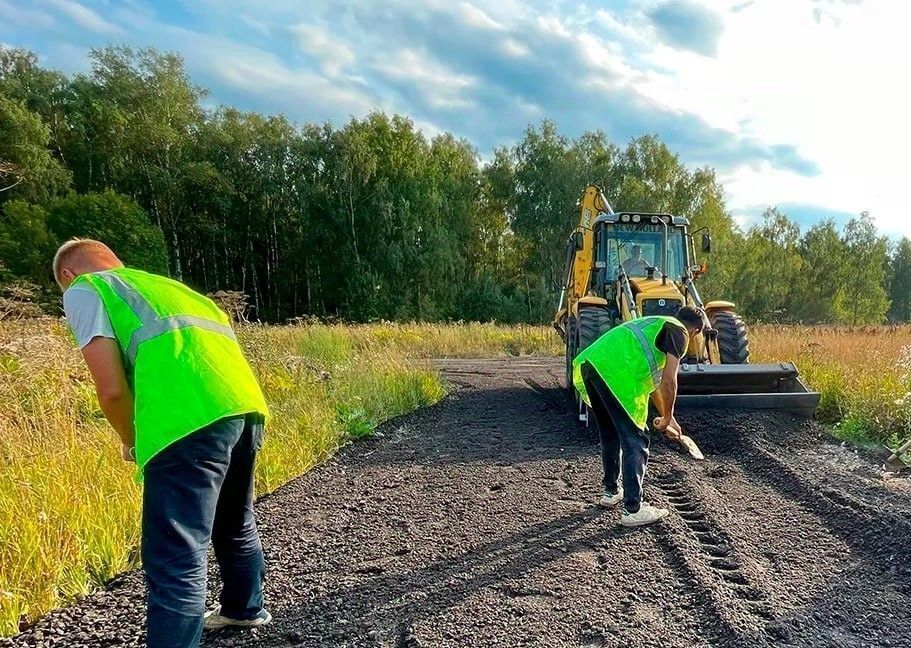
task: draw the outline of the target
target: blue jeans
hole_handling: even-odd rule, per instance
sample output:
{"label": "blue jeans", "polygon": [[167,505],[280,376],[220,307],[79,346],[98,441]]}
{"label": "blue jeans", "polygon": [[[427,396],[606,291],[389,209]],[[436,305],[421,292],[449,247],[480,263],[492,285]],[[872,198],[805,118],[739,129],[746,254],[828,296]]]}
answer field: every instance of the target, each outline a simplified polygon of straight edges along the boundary
{"label": "blue jeans", "polygon": [[220,598],[223,615],[239,619],[253,619],[263,610],[264,559],[253,511],[253,477],[256,455],[262,443],[263,427],[259,414],[222,419],[172,444],[153,458],[145,467],[142,520],[142,559],[148,587],[147,618],[147,645],[151,648],[186,648],[198,646],[202,632],[206,598],[207,550],[211,539],[224,583]]}
{"label": "blue jeans", "polygon": [[[602,451],[603,481],[604,490],[613,494],[618,492],[618,483],[621,473],[624,493],[624,509],[630,513],[638,512],[642,501],[643,483],[649,457],[650,438],[646,430],[639,429],[614,396],[603,380],[590,363],[584,363],[581,369],[583,380],[592,404],[591,408],[599,430]],[[621,447],[622,449],[622,472],[621,469]]]}

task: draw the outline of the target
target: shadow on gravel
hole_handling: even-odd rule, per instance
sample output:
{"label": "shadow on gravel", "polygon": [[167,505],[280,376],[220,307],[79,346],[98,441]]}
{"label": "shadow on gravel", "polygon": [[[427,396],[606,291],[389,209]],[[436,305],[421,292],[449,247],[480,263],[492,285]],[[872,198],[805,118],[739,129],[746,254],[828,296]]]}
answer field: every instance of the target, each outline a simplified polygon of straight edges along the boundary
{"label": "shadow on gravel", "polygon": [[769,623],[765,630],[777,645],[904,647],[908,645],[908,630],[911,626],[911,609],[908,605],[908,598],[911,594],[911,582],[890,581],[890,575],[879,569],[871,570],[870,565],[863,561],[846,571],[809,604]]}
{"label": "shadow on gravel", "polygon": [[453,463],[506,462],[510,464],[591,455],[597,451],[598,438],[595,429],[587,430],[576,422],[569,413],[564,390],[553,388],[534,390],[528,387],[477,390],[467,389],[458,392],[438,405],[400,419],[380,429],[385,438],[359,462],[363,465],[385,466],[418,464],[439,466]]}
{"label": "shadow on gravel", "polygon": [[[811,424],[780,413],[737,413],[723,427],[717,424],[713,430],[704,416],[694,416],[690,422],[712,431],[699,439],[707,453],[726,457],[738,464],[746,477],[760,488],[772,488],[784,499],[798,503],[803,509],[817,518],[823,526],[847,545],[858,560],[858,572],[882,586],[890,585],[906,596],[911,594],[911,504],[907,499],[863,483],[848,468],[830,460],[822,460],[805,450],[827,442]],[[809,609],[799,616],[804,619],[819,616],[819,610],[831,611],[831,606],[822,599],[816,608]]]}
{"label": "shadow on gravel", "polygon": [[629,530],[614,524],[585,527],[599,520],[603,511],[597,507],[529,527],[508,537],[482,545],[464,553],[447,557],[409,572],[378,576],[365,581],[332,589],[318,599],[276,610],[289,625],[309,628],[311,636],[318,637],[329,646],[334,638],[352,638],[352,629],[349,619],[358,619],[364,632],[373,627],[387,635],[391,631],[409,627],[417,621],[431,619],[483,589],[492,588],[509,598],[558,596],[560,592],[538,588],[524,582],[526,575],[565,558],[568,554],[597,547],[599,551],[609,551],[605,546],[626,535],[643,531]]}

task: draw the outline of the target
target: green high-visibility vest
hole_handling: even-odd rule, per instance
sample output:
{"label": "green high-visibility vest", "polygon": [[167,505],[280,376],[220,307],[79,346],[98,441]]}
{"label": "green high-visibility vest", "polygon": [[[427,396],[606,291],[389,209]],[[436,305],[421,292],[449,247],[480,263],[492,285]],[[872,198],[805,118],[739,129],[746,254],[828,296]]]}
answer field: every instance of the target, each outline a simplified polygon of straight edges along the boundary
{"label": "green high-visibility vest", "polygon": [[122,268],[81,275],[72,284],[85,283],[94,288],[100,296],[122,353],[128,381],[133,391],[136,440],[136,461],[140,471],[159,452],[176,441],[222,418],[252,413],[269,414],[265,399],[254,375],[237,342],[228,317],[214,302],[177,281],[134,269]]}
{"label": "green high-visibility vest", "polygon": [[626,322],[609,330],[576,356],[573,362],[573,383],[586,404],[592,405],[582,378],[581,367],[585,362],[590,363],[631,419],[640,429],[644,429],[647,421],[649,396],[658,386],[666,361],[666,354],[657,348],[655,341],[665,323],[687,330],[676,318],[661,316],[649,316]]}

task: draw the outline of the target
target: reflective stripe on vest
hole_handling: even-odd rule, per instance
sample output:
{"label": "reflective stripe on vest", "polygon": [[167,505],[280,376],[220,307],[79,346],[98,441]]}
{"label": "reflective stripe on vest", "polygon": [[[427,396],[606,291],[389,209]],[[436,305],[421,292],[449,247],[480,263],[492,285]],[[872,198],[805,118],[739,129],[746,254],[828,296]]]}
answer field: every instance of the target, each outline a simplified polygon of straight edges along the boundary
{"label": "reflective stripe on vest", "polygon": [[169,331],[190,327],[196,327],[224,335],[236,341],[235,333],[231,327],[206,318],[192,315],[176,315],[165,317],[159,317],[146,299],[123,279],[110,272],[100,272],[95,274],[108,285],[118,297],[126,303],[140,321],[140,327],[133,332],[125,353],[127,361],[134,368],[140,344]]}
{"label": "reflective stripe on vest", "polygon": [[221,419],[257,413],[269,418],[269,410],[260,386],[238,343],[226,314],[210,299],[175,280],[134,269],[118,268],[111,270],[81,275],[72,284],[86,282],[99,294],[114,331],[134,400],[134,425],[136,433],[136,461],[140,472],[160,452],[176,441]]}
{"label": "reflective stripe on vest", "polygon": [[659,367],[652,344],[650,344],[645,335],[644,330],[651,322],[646,319],[641,319],[630,321],[628,327],[633,333],[640,345],[648,363],[653,384],[657,385],[661,377],[661,370]]}

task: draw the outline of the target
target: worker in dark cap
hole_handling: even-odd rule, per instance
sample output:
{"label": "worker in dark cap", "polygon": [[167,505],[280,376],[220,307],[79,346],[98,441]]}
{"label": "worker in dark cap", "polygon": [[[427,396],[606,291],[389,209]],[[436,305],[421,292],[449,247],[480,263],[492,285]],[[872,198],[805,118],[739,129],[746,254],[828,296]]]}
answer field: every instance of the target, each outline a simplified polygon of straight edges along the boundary
{"label": "worker in dark cap", "polygon": [[614,327],[582,351],[573,361],[574,385],[593,414],[600,433],[603,469],[603,506],[615,506],[622,503],[621,525],[628,526],[648,525],[661,519],[669,512],[642,501],[643,483],[649,456],[649,434],[646,426],[650,396],[654,401],[659,414],[653,426],[672,440],[680,440],[682,431],[674,416],[674,405],[677,395],[677,369],[687,350],[690,338],[702,332],[705,319],[701,310],[683,306],[674,317],[654,316],[639,318]]}

